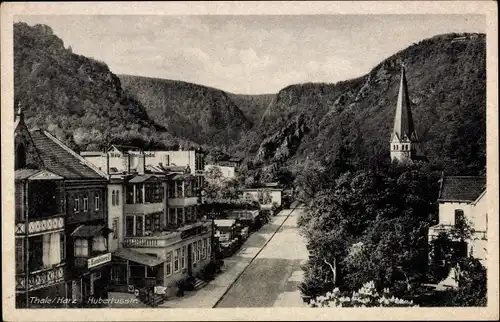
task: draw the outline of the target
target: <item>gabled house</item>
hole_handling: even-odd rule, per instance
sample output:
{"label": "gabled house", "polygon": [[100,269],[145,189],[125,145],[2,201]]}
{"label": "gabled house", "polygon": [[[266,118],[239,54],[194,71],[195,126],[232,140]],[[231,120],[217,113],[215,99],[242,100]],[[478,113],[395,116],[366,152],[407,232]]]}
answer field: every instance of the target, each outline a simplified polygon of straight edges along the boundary
{"label": "gabled house", "polygon": [[446,232],[457,226],[465,224],[473,230],[472,236],[462,244],[457,244],[464,256],[472,256],[478,258],[486,267],[487,249],[487,236],[488,210],[486,202],[486,178],[479,176],[443,176],[441,180],[441,185],[438,199],[439,207],[439,223],[430,227],[428,237],[430,242],[439,235],[440,232]]}
{"label": "gabled house", "polygon": [[[16,110],[15,129],[16,203],[16,265],[19,269],[16,275],[16,291],[21,306],[37,305],[32,301],[25,301],[30,297],[56,296],[72,299],[81,307],[91,296],[106,297],[103,285],[108,276],[107,263],[111,260],[106,240],[108,234],[106,191],[107,180],[105,176],[59,140],[47,132],[39,129],[29,131],[25,125],[22,109]],[[64,305],[69,303],[52,303]]]}

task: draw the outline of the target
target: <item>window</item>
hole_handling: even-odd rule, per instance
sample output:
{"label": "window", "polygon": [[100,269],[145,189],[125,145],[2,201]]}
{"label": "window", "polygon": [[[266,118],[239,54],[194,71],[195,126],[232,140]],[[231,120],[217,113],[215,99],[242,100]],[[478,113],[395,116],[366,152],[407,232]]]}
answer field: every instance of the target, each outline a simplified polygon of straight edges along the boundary
{"label": "window", "polygon": [[80,205],[79,201],[79,197],[75,197],[74,202],[74,213],[78,213],[80,209],[79,207]]}
{"label": "window", "polygon": [[175,208],[168,208],[168,224],[173,225],[174,225],[176,221],[175,220]]}
{"label": "window", "polygon": [[29,251],[27,251],[28,257],[28,261],[29,271],[34,271],[39,270],[43,268],[43,239],[42,235],[35,236],[29,237],[28,243],[29,247]]}
{"label": "window", "polygon": [[112,194],[112,204],[114,207],[115,203],[115,192],[113,189]]}
{"label": "window", "polygon": [[137,216],[135,217],[136,223],[135,236],[143,236],[143,216]]}
{"label": "window", "polygon": [[464,211],[460,209],[456,209],[455,212],[455,226],[463,226],[465,224],[465,220]]}
{"label": "window", "polygon": [[113,219],[112,227],[113,231],[113,239],[118,239],[118,227],[119,219],[120,218],[116,217],[114,218]]}
{"label": "window", "polygon": [[211,239],[209,238],[207,238],[207,252],[208,256],[212,257],[210,256],[212,256],[211,253]]}
{"label": "window", "polygon": [[177,198],[181,198],[184,197],[183,186],[183,182],[181,181],[177,181],[175,182],[176,188],[176,196]]}
{"label": "window", "polygon": [[202,257],[205,259],[207,256],[207,239],[203,239]]}
{"label": "window", "polygon": [[172,274],[172,252],[168,252],[166,258],[166,272],[167,276],[173,275]]}
{"label": "window", "polygon": [[195,241],[193,244],[192,242],[192,259],[193,263],[196,263],[197,259],[196,261],[196,256],[197,250],[196,252],[197,244]]}
{"label": "window", "polygon": [[185,267],[185,262],[186,250],[186,246],[184,246],[182,247],[181,256],[181,268],[184,269]]}
{"label": "window", "polygon": [[168,187],[168,198],[175,198],[175,183],[173,182],[169,182]]}
{"label": "window", "polygon": [[149,278],[156,278],[157,276],[157,271],[155,267],[152,267],[146,266],[146,277]]}
{"label": "window", "polygon": [[88,197],[86,194],[83,198],[83,211],[86,212],[88,211]]}
{"label": "window", "polygon": [[135,203],[143,203],[143,185],[141,184],[137,184],[136,187],[135,191],[136,195]]}
{"label": "window", "polygon": [[16,238],[15,241],[15,257],[16,273],[22,273],[25,271],[24,248],[24,239],[22,238]]}
{"label": "window", "polygon": [[134,216],[126,216],[126,220],[125,225],[126,226],[125,231],[127,237],[135,236],[134,235]]}
{"label": "window", "polygon": [[105,240],[104,236],[97,236],[92,239],[92,251],[95,251],[102,252],[107,250],[106,243],[106,238]]}
{"label": "window", "polygon": [[152,231],[152,219],[151,221],[152,216],[150,214],[146,214],[148,215],[145,215],[145,231]]}
{"label": "window", "polygon": [[86,239],[76,239],[74,245],[74,251],[75,257],[88,257],[89,254],[88,249],[88,240]]}
{"label": "window", "polygon": [[120,204],[120,192],[121,191],[117,190],[115,196],[115,204],[118,205]]}
{"label": "window", "polygon": [[174,251],[174,271],[177,272],[178,272],[180,268],[179,263],[179,258],[180,248],[179,248]]}
{"label": "window", "polygon": [[126,203],[129,204],[133,204],[134,202],[134,185],[132,184],[127,184],[126,189]]}
{"label": "window", "polygon": [[99,192],[96,192],[95,199],[95,210],[98,211],[100,207],[100,204],[99,203],[100,199]]}
{"label": "window", "polygon": [[66,256],[66,238],[64,233],[60,233],[60,260],[61,262],[65,260]]}
{"label": "window", "polygon": [[154,231],[160,231],[161,227],[161,214],[159,213],[155,214],[154,213],[154,218],[153,227]]}
{"label": "window", "polygon": [[200,239],[197,243],[197,261],[201,260],[202,243],[202,242]]}
{"label": "window", "polygon": [[184,210],[184,208],[176,208],[176,220],[177,226],[181,226],[183,222]]}

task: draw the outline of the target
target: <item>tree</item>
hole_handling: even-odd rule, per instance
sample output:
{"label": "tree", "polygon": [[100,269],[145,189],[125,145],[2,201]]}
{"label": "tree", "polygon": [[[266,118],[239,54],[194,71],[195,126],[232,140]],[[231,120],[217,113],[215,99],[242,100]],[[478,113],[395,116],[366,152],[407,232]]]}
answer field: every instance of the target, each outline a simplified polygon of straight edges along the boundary
{"label": "tree", "polygon": [[[427,239],[426,231],[428,214],[432,211],[434,198],[438,187],[433,182],[434,176],[428,173],[419,165],[392,165],[371,170],[365,170],[343,173],[334,181],[332,186],[318,192],[311,202],[308,210],[299,223],[303,234],[307,239],[311,257],[311,264],[305,268],[311,270],[303,286],[313,292],[320,290],[332,283],[342,289],[352,290],[371,280],[379,287],[392,286],[396,294],[410,290],[414,285],[423,279],[425,270]],[[320,280],[324,280],[322,288],[314,285]],[[306,283],[312,283],[310,288]],[[322,275],[312,276],[318,273]]]}

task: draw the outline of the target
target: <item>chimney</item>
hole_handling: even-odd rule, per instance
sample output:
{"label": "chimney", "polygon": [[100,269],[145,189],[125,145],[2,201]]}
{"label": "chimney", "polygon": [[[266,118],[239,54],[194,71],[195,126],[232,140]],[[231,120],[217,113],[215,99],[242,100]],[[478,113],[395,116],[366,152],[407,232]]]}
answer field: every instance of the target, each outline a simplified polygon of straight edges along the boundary
{"label": "chimney", "polygon": [[137,165],[138,173],[140,174],[144,174],[145,172],[145,154],[141,153],[138,156],[138,167]]}

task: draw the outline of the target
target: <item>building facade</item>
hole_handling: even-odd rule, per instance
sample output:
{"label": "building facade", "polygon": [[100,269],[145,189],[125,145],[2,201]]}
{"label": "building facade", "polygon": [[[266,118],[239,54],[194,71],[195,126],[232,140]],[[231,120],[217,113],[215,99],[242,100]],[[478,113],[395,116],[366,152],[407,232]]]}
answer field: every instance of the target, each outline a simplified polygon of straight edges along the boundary
{"label": "building facade", "polygon": [[[15,128],[16,192],[16,228],[22,238],[16,238],[16,268],[26,267],[21,272],[25,280],[24,285],[19,284],[15,291],[20,294],[19,306],[37,307],[38,301],[23,302],[22,298],[49,296],[56,298],[71,298],[77,306],[85,306],[89,297],[106,297],[105,288],[100,285],[107,278],[110,255],[106,241],[107,225],[106,178],[76,153],[48,132],[38,129],[28,131],[24,122],[22,111],[18,110],[16,114]],[[51,303],[55,306],[68,306],[69,302]]]}
{"label": "building facade", "polygon": [[459,247],[463,256],[472,256],[480,260],[485,268],[487,264],[487,234],[488,212],[486,201],[486,177],[464,176],[444,176],[441,180],[441,185],[438,202],[439,204],[439,223],[429,228],[429,243],[437,237],[441,232],[448,232],[459,226],[464,226],[472,228],[472,235],[463,242],[457,241],[456,247]]}
{"label": "building facade", "polygon": [[[160,161],[155,165],[151,158],[161,156],[130,147],[113,146],[105,152],[83,152],[82,156],[88,161],[105,170],[109,178],[108,191],[111,195],[111,203],[109,210],[111,227],[115,233],[108,238],[113,251],[110,279],[115,289],[120,290],[151,288],[157,286],[166,287],[166,296],[173,296],[176,292],[176,283],[191,275],[196,276],[202,268],[210,262],[211,244],[211,223],[203,221],[198,208],[199,200],[196,189],[198,176],[192,173],[190,165],[180,166],[168,165]],[[114,162],[113,158],[122,160]]]}
{"label": "building facade", "polygon": [[247,201],[256,201],[260,204],[261,210],[271,210],[274,206],[281,207],[283,203],[283,189],[276,187],[268,187],[264,186],[262,187],[248,188],[244,189],[243,198]]}

